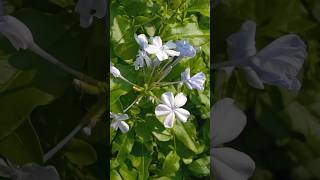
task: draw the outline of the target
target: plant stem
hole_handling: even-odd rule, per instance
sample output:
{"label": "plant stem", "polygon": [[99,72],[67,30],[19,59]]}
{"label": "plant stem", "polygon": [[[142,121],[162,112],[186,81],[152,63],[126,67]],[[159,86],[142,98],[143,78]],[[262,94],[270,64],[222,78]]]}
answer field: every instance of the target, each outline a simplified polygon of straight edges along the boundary
{"label": "plant stem", "polygon": [[153,77],[153,76],[156,66],[154,64],[152,71],[150,75],[150,78],[148,82],[148,85],[150,85],[151,81]]}
{"label": "plant stem", "polygon": [[80,122],[65,138],[60,141],[57,145],[44,155],[43,160],[45,162],[49,160],[51,158],[61,149],[77,134],[79,130],[81,130],[84,125],[86,124],[87,120],[86,118],[89,118],[87,117],[81,121]]}
{"label": "plant stem", "polygon": [[64,138],[54,147],[50,150],[44,155],[43,160],[45,162],[49,160],[51,158],[68,143],[84,126],[94,118],[95,119],[102,115],[105,111],[105,107],[99,102],[100,103],[95,104],[85,116],[73,130]]}
{"label": "plant stem", "polygon": [[158,83],[158,85],[163,86],[165,86],[177,84],[181,83],[183,81],[177,81],[175,82],[166,82]]}
{"label": "plant stem", "polygon": [[136,102],[140,101],[143,96],[141,95],[139,96],[122,112],[124,113],[128,111]]}
{"label": "plant stem", "polygon": [[137,85],[128,80],[122,76],[119,77],[119,78],[130,84],[134,86],[136,86],[140,88],[141,87]]}
{"label": "plant stem", "polygon": [[68,66],[57,59],[48,53],[36,44],[35,43],[30,47],[30,51],[31,50],[35,53],[47,60],[53,64],[56,65],[70,74],[76,77],[76,78],[94,85],[98,85],[99,83],[99,81],[80,72]]}
{"label": "plant stem", "polygon": [[171,58],[169,61],[168,59],[168,62],[161,68],[160,72],[161,72],[172,62]]}
{"label": "plant stem", "polygon": [[157,82],[157,83],[164,79],[171,71],[173,67],[171,65],[163,71],[161,76]]}

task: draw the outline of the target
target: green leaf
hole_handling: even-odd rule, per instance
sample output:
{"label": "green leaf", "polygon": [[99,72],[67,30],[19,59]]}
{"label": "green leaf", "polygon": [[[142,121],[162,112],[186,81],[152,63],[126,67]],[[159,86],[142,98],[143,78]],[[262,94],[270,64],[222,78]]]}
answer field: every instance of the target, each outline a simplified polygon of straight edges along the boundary
{"label": "green leaf", "polygon": [[114,48],[115,54],[123,60],[126,60],[135,59],[137,55],[138,51],[138,46],[136,42],[131,42],[127,43],[123,43],[119,44]]}
{"label": "green leaf", "polygon": [[164,37],[164,40],[169,41],[167,40],[185,39],[189,40],[194,46],[200,46],[209,42],[210,42],[210,34],[209,30],[205,30],[201,29],[200,28],[197,23],[188,23],[184,25],[177,24],[171,25],[169,32],[166,33]]}
{"label": "green leaf", "polygon": [[[178,140],[181,142],[188,148],[192,151],[197,154],[201,152],[202,150],[199,145],[195,140],[195,133],[189,125],[189,127],[177,120],[173,128],[175,134]],[[189,123],[191,122],[186,122]]]}
{"label": "green leaf", "polygon": [[28,163],[34,162],[38,163],[42,163],[43,152],[40,144],[38,136],[33,127],[29,119],[27,118],[29,120],[24,121],[16,130],[9,135],[4,138],[0,141],[0,153],[11,161],[21,165]]}
{"label": "green leaf", "polygon": [[96,162],[97,160],[97,155],[95,150],[91,145],[84,141],[79,139],[72,139],[68,144],[64,150],[64,154],[71,162],[80,166],[87,166],[92,164]]}
{"label": "green leaf", "polygon": [[206,176],[210,175],[210,156],[205,156],[207,157],[200,158],[194,161],[189,165],[188,166],[188,170],[189,168],[191,172],[197,176]]}
{"label": "green leaf", "polygon": [[[311,114],[309,110],[300,104],[298,102],[294,101],[285,109],[285,112],[290,118],[291,127],[293,131],[298,132],[304,135],[306,139],[307,144],[313,149],[316,151],[318,151],[320,147],[319,142],[320,144],[320,126],[318,118]],[[300,112],[298,113],[295,112]]]}
{"label": "green leaf", "polygon": [[126,180],[126,179],[130,180],[128,179],[132,180],[130,179],[135,180],[137,178],[138,174],[137,170],[133,169],[135,168],[130,168],[129,170],[128,166],[124,163],[122,163],[120,168],[119,171],[120,174],[122,178]]}
{"label": "green leaf", "polygon": [[131,130],[125,134],[119,134],[115,139],[112,145],[112,153],[118,152],[117,157],[117,159],[120,164],[124,162],[128,157],[132,149],[134,142],[134,138],[133,140],[134,131]]}
{"label": "green leaf", "polygon": [[190,12],[199,12],[203,15],[209,17],[210,17],[210,1],[208,0],[191,0],[188,10]]}
{"label": "green leaf", "polygon": [[110,173],[110,180],[123,180],[119,173],[115,170],[112,170]]}
{"label": "green leaf", "polygon": [[15,129],[19,127],[22,123],[30,114],[37,106],[49,104],[48,103],[53,100],[52,96],[40,90],[33,88],[26,88],[24,89],[18,89],[14,91],[10,91],[0,94],[0,111],[1,117],[0,124],[0,140],[12,133]]}
{"label": "green leaf", "polygon": [[138,173],[138,180],[148,180],[149,178],[149,167],[152,160],[153,159],[149,156],[138,156],[140,157],[130,155],[129,158],[132,162],[133,166],[137,169]]}
{"label": "green leaf", "polygon": [[172,176],[179,170],[180,166],[179,161],[180,161],[180,157],[173,151],[171,151],[166,157],[164,162],[162,166],[161,174],[164,175],[168,176]]}

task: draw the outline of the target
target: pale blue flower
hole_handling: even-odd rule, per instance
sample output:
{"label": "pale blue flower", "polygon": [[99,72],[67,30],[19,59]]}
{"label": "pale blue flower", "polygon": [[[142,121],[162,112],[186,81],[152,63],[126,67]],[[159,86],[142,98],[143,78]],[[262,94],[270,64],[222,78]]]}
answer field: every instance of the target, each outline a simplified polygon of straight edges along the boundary
{"label": "pale blue flower", "polygon": [[180,51],[180,56],[185,57],[191,57],[191,58],[195,56],[197,51],[189,42],[185,40],[180,40],[182,41],[177,41],[176,44],[176,49],[179,53]]}
{"label": "pale blue flower", "polygon": [[120,129],[122,133],[125,133],[129,131],[129,125],[124,121],[130,118],[129,117],[127,114],[115,114],[110,112],[110,118],[112,118],[113,119],[111,123],[111,127],[115,129],[116,130]]}
{"label": "pale blue flower", "polygon": [[148,40],[145,34],[138,34],[140,35],[135,34],[134,37],[136,41],[140,46],[141,49],[144,50],[145,50],[146,47],[147,49],[148,44]]}
{"label": "pale blue flower", "polygon": [[93,21],[93,17],[102,18],[106,15],[107,9],[107,1],[105,0],[79,0],[76,5],[75,10],[76,12],[80,14],[80,26],[85,28],[90,26],[91,25]]}
{"label": "pale blue flower", "polygon": [[11,43],[17,50],[30,48],[34,45],[34,42],[32,34],[28,27],[26,25],[16,18],[12,16],[6,15],[8,16],[1,16],[0,19],[0,33],[4,35]]}
{"label": "pale blue flower", "polygon": [[148,67],[152,66],[151,65],[151,60],[145,51],[143,51],[139,50],[136,60],[134,64],[135,66],[135,70],[139,70],[137,69],[142,68],[146,65]]}
{"label": "pale blue flower", "polygon": [[228,71],[232,70],[232,67],[237,67],[244,70],[249,84],[254,87],[260,89],[264,89],[263,83],[270,84],[296,91],[300,89],[301,85],[300,81],[296,77],[304,62],[307,55],[306,46],[302,39],[297,34],[288,34],[280,37],[258,52],[256,51],[255,42],[256,24],[252,21],[246,21],[242,26],[240,31],[229,36],[227,40],[228,46],[228,54],[231,61],[226,61],[225,66],[229,66]]}
{"label": "pale blue flower", "polygon": [[165,92],[167,93],[163,93],[161,97],[162,103],[157,106],[155,110],[155,114],[158,118],[165,117],[164,124],[165,128],[172,128],[174,124],[176,116],[178,118],[177,119],[184,123],[187,122],[188,119],[190,115],[189,111],[186,110],[180,107],[184,106],[187,101],[187,97],[182,93],[178,93],[174,98],[174,96],[172,92]]}
{"label": "pale blue flower", "polygon": [[0,177],[9,178],[7,179],[24,180],[60,180],[59,174],[55,168],[56,167],[50,166],[38,166],[40,165],[34,163],[30,163],[23,165],[17,165],[7,159],[5,160],[1,158],[0,159]]}
{"label": "pale blue flower", "polygon": [[161,61],[168,59],[170,56],[172,57],[181,55],[180,54],[180,53],[174,50],[172,50],[176,48],[176,44],[171,41],[170,41],[163,45],[162,42],[161,38],[158,36],[151,38],[151,44],[146,47],[145,50],[146,51],[150,54],[155,54],[160,62]]}
{"label": "pale blue flower", "polygon": [[110,63],[110,72],[113,76],[117,78],[118,77],[122,77],[120,70],[115,67]]}
{"label": "pale blue flower", "polygon": [[204,85],[206,78],[204,73],[202,72],[200,72],[196,74],[192,77],[190,77],[190,68],[188,68],[182,73],[181,74],[182,82],[185,83],[188,88],[192,90],[193,89],[204,90]]}
{"label": "pale blue flower", "polygon": [[235,139],[241,132],[244,128],[246,124],[246,117],[244,113],[234,104],[234,100],[229,98],[225,98],[218,101],[213,107],[211,114],[211,160],[211,167],[214,175],[217,180],[244,180],[249,179],[252,175],[254,171],[255,167],[255,162],[247,155],[241,152],[234,149],[221,146]]}

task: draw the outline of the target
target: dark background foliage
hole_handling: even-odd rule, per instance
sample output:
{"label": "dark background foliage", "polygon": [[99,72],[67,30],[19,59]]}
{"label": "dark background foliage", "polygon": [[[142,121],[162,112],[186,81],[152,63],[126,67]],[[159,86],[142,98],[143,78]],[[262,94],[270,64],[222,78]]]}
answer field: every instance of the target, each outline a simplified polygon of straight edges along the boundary
{"label": "dark background foliage", "polygon": [[277,179],[293,179],[302,180],[319,179],[320,156],[319,151],[320,145],[319,86],[319,67],[320,13],[320,1],[305,0],[224,0],[222,1],[216,1],[212,10],[213,30],[214,50],[213,55],[215,61],[227,60],[226,45],[226,38],[232,33],[238,31],[242,23],[247,20],[255,20],[257,24],[256,46],[258,50],[282,35],[289,33],[296,33],[304,40],[308,47],[308,56],[298,77],[302,83],[302,89],[297,93],[272,86],[268,86],[263,90],[257,90],[249,87],[243,74],[239,70],[228,79],[224,74],[215,71],[216,79],[224,79],[224,88],[220,89],[214,89],[215,93],[215,100],[225,96],[234,98],[246,113],[248,119],[248,123],[241,136],[229,145],[250,155],[256,163],[257,168],[252,179],[266,180]]}
{"label": "dark background foliage", "polygon": [[[87,95],[72,84],[73,77],[57,67],[27,50],[16,51],[6,38],[1,37],[0,42],[0,154],[16,163],[21,164],[33,162],[43,165],[42,155],[53,147],[77,125],[93,103],[97,101],[95,97]],[[48,1],[26,0],[14,0],[5,2],[6,13],[19,19],[29,27],[33,34],[35,42],[62,62],[99,80],[104,81],[106,69],[106,33],[106,25],[104,20],[95,20],[90,28],[84,29],[79,26],[79,14],[74,12],[75,2],[71,0],[52,0]],[[98,123],[91,136],[87,137],[80,133],[64,148],[46,164],[53,164],[58,170],[62,179],[106,179],[106,155],[107,124],[103,118],[102,122]]]}

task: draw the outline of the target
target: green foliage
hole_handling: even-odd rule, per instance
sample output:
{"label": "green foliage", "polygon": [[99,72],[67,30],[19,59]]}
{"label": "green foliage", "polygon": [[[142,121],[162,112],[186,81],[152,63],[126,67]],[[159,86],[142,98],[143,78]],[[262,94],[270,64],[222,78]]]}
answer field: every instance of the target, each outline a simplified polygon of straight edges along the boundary
{"label": "green foliage", "polygon": [[[20,165],[33,162],[42,165],[50,164],[55,166],[59,172],[61,179],[98,179],[106,179],[106,163],[102,160],[105,155],[106,146],[105,141],[106,137],[101,134],[107,134],[106,121],[96,123],[96,129],[103,130],[98,137],[94,131],[92,137],[86,137],[78,133],[77,138],[71,141],[66,147],[47,162],[43,160],[43,155],[61,141],[81,120],[91,106],[96,103],[97,98],[86,94],[73,85],[73,76],[28,50],[17,51],[3,35],[0,42],[0,154],[14,162]],[[65,0],[32,1],[22,0],[16,0],[6,3],[6,12],[22,21],[32,32],[35,42],[41,47],[61,61],[71,67],[101,81],[105,81],[106,47],[106,27],[103,20],[95,19],[91,27],[84,29],[80,27],[79,14],[74,12],[75,1]]]}
{"label": "green foliage", "polygon": [[[209,0],[184,0],[172,1],[152,0],[144,1],[138,0],[130,1],[112,0],[111,4],[110,31],[111,43],[111,63],[120,70],[122,75],[130,81],[140,86],[145,87],[143,83],[150,78],[150,72],[142,70],[135,71],[134,64],[139,47],[134,38],[134,34],[144,34],[149,37],[154,36],[160,36],[163,42],[181,40],[187,40],[196,47],[201,47],[201,51],[193,58],[184,59],[177,65],[163,81],[170,82],[180,80],[181,74],[186,68],[190,67],[192,75],[199,72],[204,72],[207,78],[204,91],[190,90],[185,87],[171,85],[162,89],[155,89],[148,95],[159,98],[166,90],[175,93],[182,92],[187,95],[188,101],[185,107],[192,114],[189,118],[187,123],[183,124],[176,120],[173,129],[166,129],[163,124],[163,120],[156,118],[154,112],[158,102],[153,104],[146,95],[127,112],[130,118],[126,122],[130,127],[130,131],[124,134],[119,130],[116,132],[110,127],[110,133],[112,144],[112,158],[110,162],[112,175],[111,179],[124,179],[128,178],[141,180],[150,179],[176,179],[193,178],[210,175],[204,169],[200,170],[193,164],[190,169],[187,165],[201,157],[209,156],[210,141],[208,137],[210,106],[210,33]],[[111,78],[110,108],[113,113],[122,113],[139,95],[139,91],[133,90],[132,85],[125,83],[118,78]]]}

